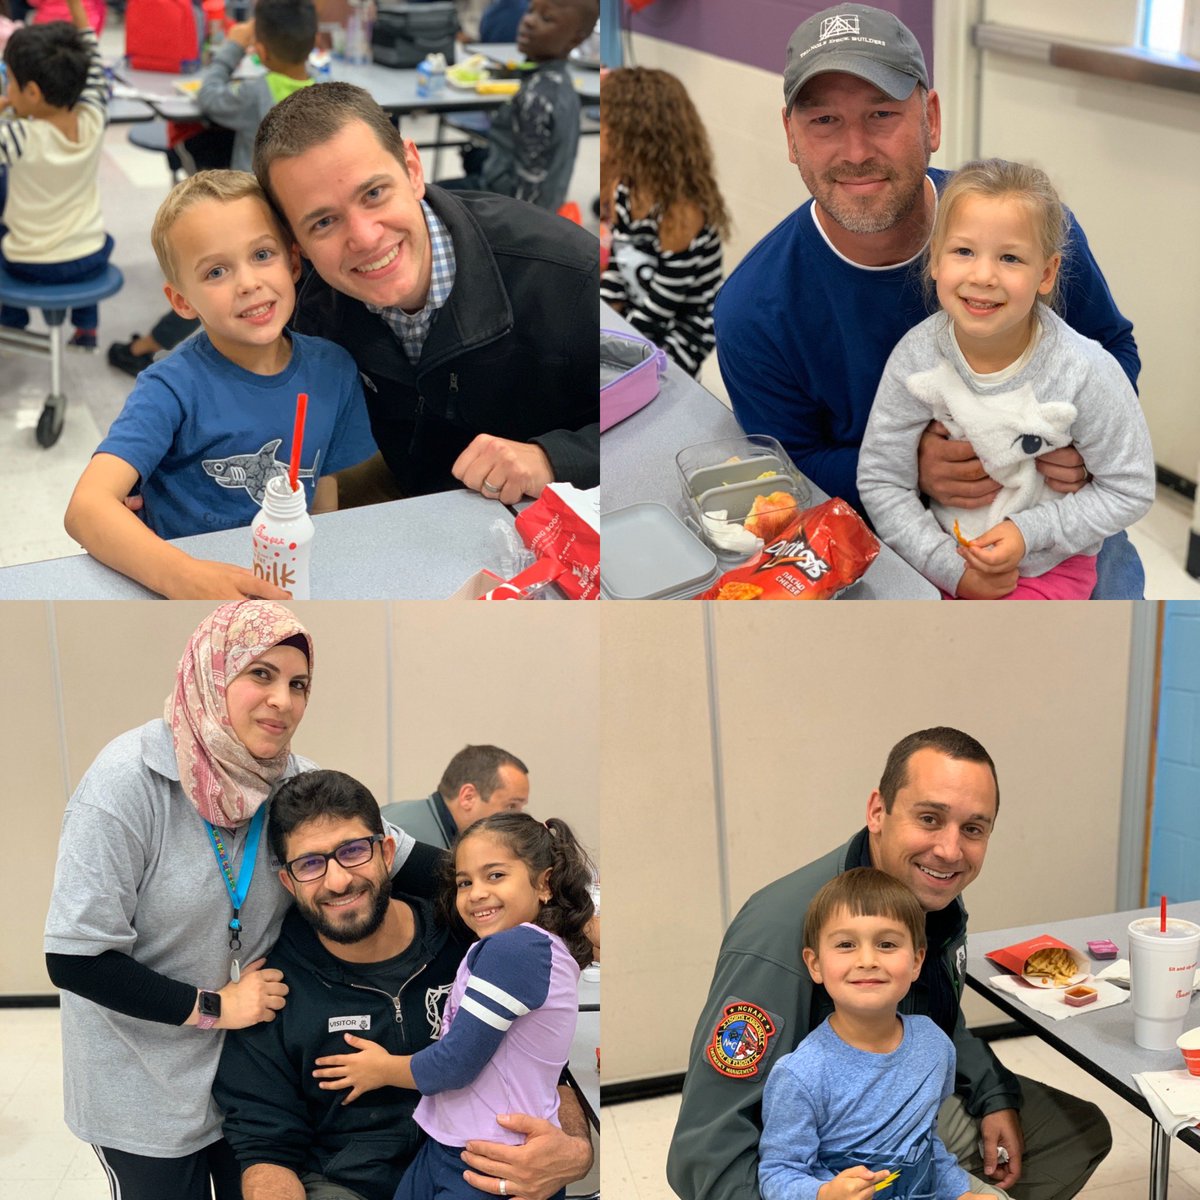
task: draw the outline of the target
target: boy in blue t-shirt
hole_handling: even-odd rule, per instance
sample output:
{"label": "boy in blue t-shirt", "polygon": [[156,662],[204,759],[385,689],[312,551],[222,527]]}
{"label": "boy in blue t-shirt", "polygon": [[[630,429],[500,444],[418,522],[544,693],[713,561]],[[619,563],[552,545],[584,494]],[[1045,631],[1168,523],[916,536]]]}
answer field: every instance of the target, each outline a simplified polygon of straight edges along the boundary
{"label": "boy in blue t-shirt", "polygon": [[[266,480],[288,470],[297,393],[309,394],[299,473],[312,513],[337,508],[335,471],[358,464],[375,453],[357,369],[349,353],[332,342],[287,331],[300,269],[298,253],[251,174],[205,170],[176,185],[158,211],[150,237],[167,281],[163,290],[176,314],[201,320],[202,329],[167,358],[141,373],[131,395],[79,480],[65,516],[67,530],[97,559],[169,598],[237,599],[247,595],[282,600],[290,594],[256,577],[245,567],[193,558],[164,540],[249,525],[262,503]],[[144,504],[140,517],[125,502],[139,484]]]}
{"label": "boy in blue t-shirt", "polygon": [[832,879],[814,896],[805,918],[803,959],[815,983],[823,987],[834,1007],[833,1013],[772,1068],[763,1093],[763,1130],[759,1145],[759,1191],[766,1200],[973,1200],[972,1180],[940,1141],[936,1125],[940,1104],[954,1091],[956,1052],[950,1039],[925,1015],[898,1015],[897,1006],[918,977],[926,949],[925,915],[915,895],[900,881],[875,868],[854,868]]}

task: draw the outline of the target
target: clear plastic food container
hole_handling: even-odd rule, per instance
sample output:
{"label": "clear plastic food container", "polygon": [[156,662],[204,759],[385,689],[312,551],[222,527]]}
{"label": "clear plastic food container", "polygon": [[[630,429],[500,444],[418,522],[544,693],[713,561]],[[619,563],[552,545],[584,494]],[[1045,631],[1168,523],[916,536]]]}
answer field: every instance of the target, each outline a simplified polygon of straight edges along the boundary
{"label": "clear plastic food container", "polygon": [[722,559],[742,559],[755,552],[774,530],[786,523],[789,512],[807,507],[812,496],[810,487],[776,439],[765,435],[739,435],[684,448],[676,456],[682,491],[684,512],[688,523]]}

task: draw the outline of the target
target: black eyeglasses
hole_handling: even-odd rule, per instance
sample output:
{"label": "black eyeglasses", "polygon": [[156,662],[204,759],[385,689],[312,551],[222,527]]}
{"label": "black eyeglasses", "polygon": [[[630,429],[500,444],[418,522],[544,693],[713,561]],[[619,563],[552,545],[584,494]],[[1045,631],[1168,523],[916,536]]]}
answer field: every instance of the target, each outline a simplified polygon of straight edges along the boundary
{"label": "black eyeglasses", "polygon": [[334,859],[344,868],[360,867],[370,861],[373,856],[375,844],[384,841],[384,834],[376,834],[368,837],[356,838],[342,843],[329,854],[314,853],[299,857],[286,863],[285,867],[294,880],[301,882],[311,882],[321,878],[326,874],[329,860]]}

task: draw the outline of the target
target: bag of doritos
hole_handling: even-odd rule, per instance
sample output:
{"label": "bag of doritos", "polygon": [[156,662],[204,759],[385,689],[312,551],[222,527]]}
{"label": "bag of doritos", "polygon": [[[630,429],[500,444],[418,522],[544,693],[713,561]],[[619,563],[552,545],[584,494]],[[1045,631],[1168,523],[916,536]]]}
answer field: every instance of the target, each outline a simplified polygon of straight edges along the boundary
{"label": "bag of doritos", "polygon": [[879,552],[879,543],[856,511],[842,499],[834,498],[807,510],[793,510],[789,520],[765,539],[764,548],[745,563],[723,574],[713,587],[699,595],[698,599],[758,600],[763,599],[811,600],[832,598],[862,577]]}

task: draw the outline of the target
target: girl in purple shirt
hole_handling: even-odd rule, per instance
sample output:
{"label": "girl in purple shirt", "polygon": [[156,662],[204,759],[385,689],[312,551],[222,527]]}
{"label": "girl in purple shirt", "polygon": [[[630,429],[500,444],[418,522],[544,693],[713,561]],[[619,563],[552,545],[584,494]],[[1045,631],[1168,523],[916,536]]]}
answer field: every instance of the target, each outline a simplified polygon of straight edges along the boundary
{"label": "girl in purple shirt", "polygon": [[316,1075],[324,1077],[323,1089],[350,1089],[344,1104],[369,1090],[387,1085],[413,1088],[423,1093],[414,1118],[429,1136],[402,1179],[393,1200],[477,1200],[478,1192],[463,1181],[462,1146],[473,1138],[519,1145],[523,1137],[498,1125],[497,1113],[523,1112],[558,1124],[558,1079],[568,1058],[577,1018],[579,969],[592,961],[592,947],[584,931],[594,912],[588,888],[593,874],[586,854],[565,822],[552,818],[544,824],[527,814],[504,812],[477,821],[458,837],[443,899],[443,913],[452,922],[458,918],[479,937],[463,959],[445,1007],[440,1041],[412,1056],[389,1055],[380,1045],[348,1034],[346,1040],[359,1052],[316,1059]]}

